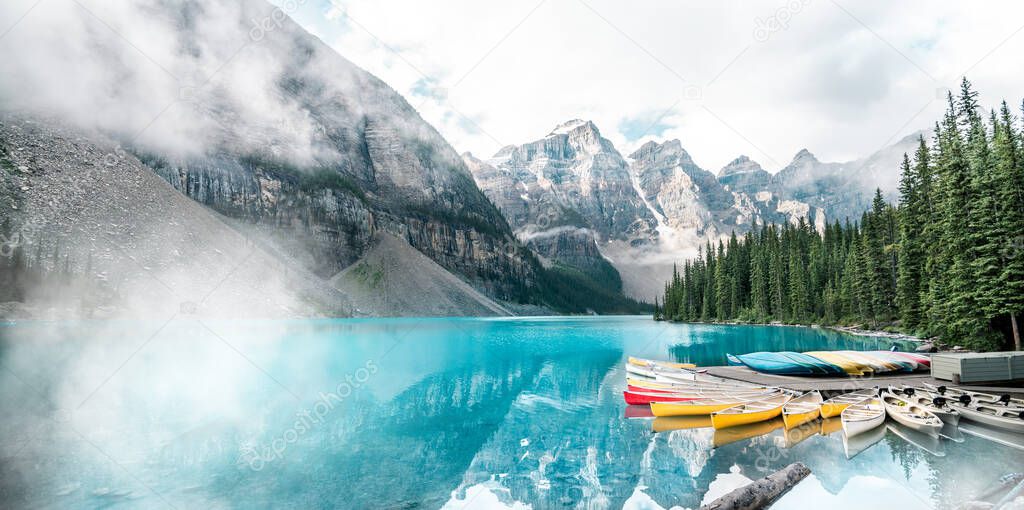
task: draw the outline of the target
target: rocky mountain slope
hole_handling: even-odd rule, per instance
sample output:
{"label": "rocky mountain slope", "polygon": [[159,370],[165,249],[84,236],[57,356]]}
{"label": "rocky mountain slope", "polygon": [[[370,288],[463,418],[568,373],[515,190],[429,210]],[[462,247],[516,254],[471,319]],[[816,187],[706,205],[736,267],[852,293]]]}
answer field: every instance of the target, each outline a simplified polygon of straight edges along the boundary
{"label": "rocky mountain slope", "polygon": [[472,316],[511,315],[510,311],[503,307],[458,278],[412,247],[406,241],[385,233],[376,234],[372,248],[359,260],[332,278],[330,283],[352,299],[356,306],[355,315],[368,314],[390,316],[427,317],[444,316]]}
{"label": "rocky mountain slope", "polygon": [[[163,318],[180,315],[247,317],[283,317],[321,315],[344,316],[352,314],[353,303],[344,295],[304,269],[298,262],[271,252],[259,239],[242,234],[208,209],[182,195],[134,157],[111,158],[118,145],[102,135],[61,128],[39,120],[5,116],[0,119],[0,212],[9,231],[4,240],[3,268],[17,261],[48,276],[26,291],[27,309],[7,310],[9,316],[47,316],[50,312],[32,309],[32,303],[43,302],[56,317],[91,316],[99,309],[103,314]],[[103,296],[84,296],[54,282],[73,274],[88,282],[97,282]]]}
{"label": "rocky mountain slope", "polygon": [[740,235],[756,224],[806,221],[820,230],[828,221],[858,220],[876,186],[894,196],[900,157],[916,147],[916,133],[864,159],[846,163],[821,162],[805,149],[798,152],[790,163],[774,175],[746,156],[738,157],[715,174],[697,165],[678,140],[646,143],[625,159],[591,122],[576,120],[560,125],[542,140],[504,148],[487,161],[463,155],[478,185],[505,214],[518,237],[550,261],[556,261],[586,270],[606,262],[614,267],[627,294],[645,300],[658,293],[676,261],[695,256],[708,241],[714,243],[735,231]]}

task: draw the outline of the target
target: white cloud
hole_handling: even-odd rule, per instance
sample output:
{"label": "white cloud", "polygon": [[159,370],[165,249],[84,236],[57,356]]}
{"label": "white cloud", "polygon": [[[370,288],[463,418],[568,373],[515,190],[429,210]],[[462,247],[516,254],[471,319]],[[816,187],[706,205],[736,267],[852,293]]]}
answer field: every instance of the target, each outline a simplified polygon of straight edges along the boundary
{"label": "white cloud", "polygon": [[652,136],[636,139],[636,120],[666,115],[656,124],[659,139],[680,138],[699,164],[714,171],[742,152],[774,171],[805,146],[823,160],[848,160],[877,150],[885,142],[931,125],[942,112],[943,100],[933,100],[943,87],[955,88],[965,70],[989,104],[1004,98],[1019,103],[1024,81],[1018,58],[1024,48],[1023,3],[1010,1],[975,4],[959,3],[807,0],[748,2],[615,2],[611,0],[549,0],[542,2],[441,2],[353,0],[277,0],[300,3],[294,17],[346,57],[395,86],[459,150],[489,156],[502,145],[538,139],[558,123],[571,118],[591,118],[624,154]]}

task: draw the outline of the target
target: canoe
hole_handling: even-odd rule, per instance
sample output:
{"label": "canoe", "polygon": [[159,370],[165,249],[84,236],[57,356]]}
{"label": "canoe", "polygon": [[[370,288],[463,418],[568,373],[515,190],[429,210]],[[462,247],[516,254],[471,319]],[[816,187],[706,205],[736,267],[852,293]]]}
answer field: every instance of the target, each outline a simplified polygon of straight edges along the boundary
{"label": "canoe", "polygon": [[881,396],[887,415],[897,422],[908,428],[924,434],[937,437],[939,432],[942,428],[943,422],[937,416],[921,406],[911,403],[888,391],[884,391]]}
{"label": "canoe", "polygon": [[683,416],[706,415],[745,403],[765,398],[712,397],[682,402],[652,402],[650,406],[653,414],[658,417],[665,416]]}
{"label": "canoe", "polygon": [[857,351],[838,351],[838,353],[848,358],[871,367],[872,371],[876,374],[890,372],[897,368],[895,365],[887,364],[876,358],[868,356],[865,353]]}
{"label": "canoe", "polygon": [[727,361],[727,365],[732,366],[744,366],[743,362],[733,354],[727,354],[726,357]]}
{"label": "canoe", "polygon": [[709,385],[680,386],[662,387],[654,386],[643,384],[635,384],[629,383],[627,386],[627,391],[642,393],[661,393],[670,394],[674,393],[715,392],[737,392],[761,390],[774,390],[777,388],[761,387],[736,387],[728,386],[728,387]]}
{"label": "canoe", "polygon": [[929,356],[922,355],[914,353],[903,352],[899,351],[892,351],[892,354],[897,355],[910,360],[914,361],[923,368],[929,368],[931,360]]}
{"label": "canoe", "polygon": [[880,399],[876,397],[866,398],[859,402],[848,406],[841,412],[842,425],[845,435],[851,437],[868,431],[880,426],[884,423],[886,415],[886,411]]}
{"label": "canoe", "polygon": [[753,370],[764,373],[779,375],[815,375],[816,371],[812,367],[796,362],[780,353],[764,352],[757,352],[748,354],[732,355],[738,360]]}
{"label": "canoe", "polygon": [[683,383],[712,384],[740,386],[749,386],[749,383],[714,376],[701,371],[683,369],[675,370],[659,369],[655,373],[654,381],[658,382],[674,384]]}
{"label": "canoe", "polygon": [[924,433],[896,422],[897,423],[889,422],[885,428],[905,441],[922,450],[936,457],[945,457],[944,441],[936,435]]}
{"label": "canoe", "polygon": [[912,371],[911,364],[902,358],[891,356],[891,352],[887,351],[862,351],[861,354],[874,359],[886,366],[892,372],[908,372]]}
{"label": "canoe", "polygon": [[738,390],[747,389],[762,389],[766,387],[741,382],[727,383],[690,381],[662,382],[635,378],[627,377],[627,385],[633,387],[642,388],[646,391],[654,390],[673,391],[696,389],[734,389]]}
{"label": "canoe", "polygon": [[876,357],[882,360],[900,366],[899,371],[910,372],[915,372],[918,368],[918,363],[914,360],[905,358],[891,351],[871,351],[867,353]]}
{"label": "canoe", "polygon": [[797,426],[814,420],[818,418],[820,414],[820,407],[823,401],[821,394],[817,391],[811,391],[790,400],[782,409],[782,415],[786,429],[791,429]]}
{"label": "canoe", "polygon": [[706,415],[698,416],[684,416],[656,417],[652,422],[652,430],[655,432],[665,432],[675,430],[685,430],[699,428],[706,428],[711,427],[711,423],[710,416]]}
{"label": "canoe", "polygon": [[803,353],[788,351],[784,351],[779,353],[795,362],[811,367],[815,371],[817,375],[838,376],[845,375],[845,371],[840,367],[831,363]]}
{"label": "canoe", "polygon": [[786,394],[776,394],[773,396],[763,397],[757,400],[743,403],[715,412],[711,413],[712,426],[716,429],[720,429],[765,421],[780,416],[783,406],[791,400],[793,396]]}
{"label": "canoe", "polygon": [[823,418],[837,417],[841,415],[842,411],[851,405],[859,402],[867,398],[877,395],[877,390],[873,389],[863,389],[848,393],[836,396],[827,400],[822,403],[820,413]]}
{"label": "canoe", "polygon": [[917,393],[915,389],[911,387],[900,389],[890,386],[888,391],[911,403],[922,407],[935,415],[944,423],[956,426],[960,417],[958,412],[949,407],[944,398],[937,402],[927,393]]}
{"label": "canoe", "polygon": [[1011,397],[1010,395],[1006,394],[999,395],[968,390],[960,388],[952,388],[945,386],[936,386],[928,383],[924,383],[925,388],[946,397],[953,397],[949,400],[956,400],[963,395],[971,396],[971,402],[979,402],[1004,405],[1010,405],[1020,407],[1024,407],[1024,399]]}
{"label": "canoe", "polygon": [[981,403],[974,403],[963,405],[952,401],[949,405],[961,415],[963,419],[980,423],[1003,430],[1024,434],[1024,407],[1005,407],[997,404]]}
{"label": "canoe", "polygon": [[773,419],[745,425],[743,425],[721,429],[715,429],[713,435],[712,444],[715,449],[736,442],[761,436],[768,434],[783,427],[784,423],[780,416]]}
{"label": "canoe", "polygon": [[636,392],[627,390],[623,392],[625,402],[630,405],[645,405],[655,402],[681,402],[705,398],[729,396],[743,398],[752,398],[763,395],[773,393],[772,391],[754,390],[747,392],[723,391],[709,391],[705,393],[700,391],[664,393]]}
{"label": "canoe", "polygon": [[667,368],[696,368],[696,365],[691,363],[681,363],[655,360],[651,360],[629,356],[627,359],[627,363],[637,366],[655,366]]}
{"label": "canoe", "polygon": [[860,376],[871,373],[872,371],[871,366],[853,360],[838,353],[825,351],[814,351],[803,353],[839,367],[848,375]]}

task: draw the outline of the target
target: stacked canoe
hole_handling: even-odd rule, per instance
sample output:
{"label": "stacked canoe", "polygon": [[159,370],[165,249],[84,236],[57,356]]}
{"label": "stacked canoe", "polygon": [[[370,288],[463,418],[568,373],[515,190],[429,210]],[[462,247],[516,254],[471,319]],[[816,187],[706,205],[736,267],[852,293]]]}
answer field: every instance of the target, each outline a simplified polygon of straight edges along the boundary
{"label": "stacked canoe", "polygon": [[787,351],[780,352],[757,352],[737,355],[727,354],[727,359],[730,365],[746,366],[758,372],[777,375],[818,376],[835,376],[848,375],[859,376],[891,372],[910,372],[926,369],[930,366],[930,358],[919,354],[885,351],[814,351],[802,353]]}

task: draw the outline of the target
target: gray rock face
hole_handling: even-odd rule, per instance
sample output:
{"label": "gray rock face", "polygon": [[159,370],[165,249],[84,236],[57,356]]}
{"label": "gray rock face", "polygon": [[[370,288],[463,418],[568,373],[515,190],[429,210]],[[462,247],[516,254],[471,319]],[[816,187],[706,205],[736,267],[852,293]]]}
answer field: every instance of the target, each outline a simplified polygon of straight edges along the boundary
{"label": "gray rock face", "polygon": [[522,240],[549,264],[558,263],[576,267],[617,292],[621,288],[621,280],[599,251],[599,243],[615,240],[638,246],[648,245],[656,241],[655,218],[635,189],[627,162],[591,121],[573,120],[558,126],[542,139],[522,145],[505,147],[487,162],[467,154],[463,156],[479,187],[503,213]]}
{"label": "gray rock face", "polygon": [[765,190],[771,181],[771,174],[766,171],[756,162],[743,155],[741,155],[720,170],[718,176],[719,182],[730,190],[752,194]]}
{"label": "gray rock face", "polygon": [[[789,165],[773,176],[747,156],[740,156],[721,169],[717,176],[697,165],[678,140],[648,142],[624,159],[590,121],[572,120],[557,127],[545,138],[523,145],[505,147],[487,162],[468,155],[463,156],[480,189],[500,208],[518,235],[546,259],[584,267],[599,254],[619,269],[626,291],[635,297],[648,298],[657,293],[674,260],[694,256],[707,241],[715,242],[733,232],[744,233],[754,224],[797,222],[802,218],[819,229],[833,219],[857,218],[868,205],[875,185],[894,193],[901,153],[913,151],[912,136],[863,160],[846,163],[823,163],[807,150],[801,150]],[[595,243],[585,243],[589,235]]]}
{"label": "gray rock face", "polygon": [[736,201],[734,196],[719,183],[713,174],[699,167],[682,147],[680,140],[672,140],[659,144],[650,141],[630,155],[632,162],[631,170],[636,177],[646,202],[662,216],[662,222],[673,229],[695,229],[699,235],[716,235],[722,223],[742,214],[735,209]]}
{"label": "gray rock face", "polygon": [[[646,243],[653,234],[654,219],[633,188],[627,163],[609,141],[601,136],[596,126],[590,121],[573,120],[558,126],[542,139],[519,146],[506,146],[486,163],[495,170],[478,171],[475,177],[483,190],[491,192],[491,196],[500,209],[510,211],[512,224],[518,231],[529,226],[539,230],[567,225],[592,229],[603,239],[628,239]],[[514,190],[496,191],[500,185],[515,182]]]}

